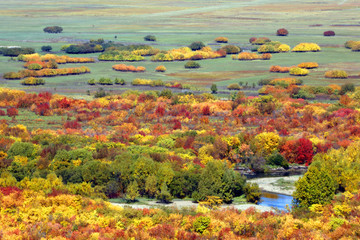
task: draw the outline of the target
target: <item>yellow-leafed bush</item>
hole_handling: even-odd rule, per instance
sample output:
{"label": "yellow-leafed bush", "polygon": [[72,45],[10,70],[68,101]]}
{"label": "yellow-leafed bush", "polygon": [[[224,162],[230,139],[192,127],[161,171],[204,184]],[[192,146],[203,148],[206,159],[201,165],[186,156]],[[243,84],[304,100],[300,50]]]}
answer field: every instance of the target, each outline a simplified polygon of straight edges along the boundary
{"label": "yellow-leafed bush", "polygon": [[219,37],[215,38],[215,41],[219,43],[227,43],[228,42],[228,38],[224,37]]}
{"label": "yellow-leafed bush", "polygon": [[300,76],[304,76],[308,75],[309,71],[307,69],[296,67],[292,68],[291,68],[289,72],[291,74],[289,75]]}
{"label": "yellow-leafed bush", "polygon": [[327,71],[325,74],[325,77],[328,78],[348,78],[348,75],[346,71],[340,70],[329,70],[331,71]]}
{"label": "yellow-leafed bush", "polygon": [[317,68],[319,67],[318,63],[314,62],[305,62],[298,64],[299,69],[300,68],[304,68],[309,69]]}
{"label": "yellow-leafed bush", "polygon": [[301,43],[299,44],[292,49],[292,52],[316,52],[321,51],[321,49],[319,45],[315,43]]}

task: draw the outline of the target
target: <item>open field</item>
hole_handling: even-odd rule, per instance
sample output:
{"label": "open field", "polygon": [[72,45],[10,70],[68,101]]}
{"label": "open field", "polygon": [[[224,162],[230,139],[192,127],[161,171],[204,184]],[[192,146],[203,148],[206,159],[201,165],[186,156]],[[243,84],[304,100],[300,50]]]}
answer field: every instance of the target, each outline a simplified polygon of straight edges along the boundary
{"label": "open field", "polygon": [[[94,0],[58,2],[51,0],[32,3],[22,0],[16,0],[9,3],[1,3],[0,21],[6,23],[0,26],[0,46],[16,45],[26,47],[33,47],[39,52],[42,45],[51,45],[54,52],[59,52],[62,45],[69,43],[83,42],[100,38],[126,44],[145,43],[164,50],[186,46],[195,41],[201,41],[215,49],[220,48],[222,44],[214,43],[214,37],[225,36],[229,38],[229,44],[234,44],[246,50],[252,48],[247,39],[251,37],[265,36],[274,41],[280,41],[293,47],[300,42],[313,42],[322,46],[322,51],[317,53],[286,53],[274,54],[270,61],[255,61],[247,62],[231,60],[231,56],[221,59],[199,61],[202,68],[195,70],[184,70],[184,62],[159,63],[150,61],[150,57],[146,57],[145,61],[132,64],[146,67],[147,71],[143,73],[122,73],[113,71],[111,67],[116,62],[100,62],[83,64],[91,68],[91,73],[83,75],[47,78],[45,87],[23,87],[16,81],[0,80],[2,86],[37,92],[47,90],[71,95],[82,94],[95,88],[87,85],[87,80],[93,78],[97,79],[104,76],[112,78],[119,77],[123,78],[129,83],[135,78],[159,79],[166,81],[189,83],[207,91],[212,83],[217,83],[220,88],[241,81],[250,85],[260,80],[288,76],[288,74],[268,73],[271,65],[289,66],[308,61],[316,61],[321,66],[305,77],[301,77],[305,84],[314,85],[342,84],[349,81],[358,85],[359,77],[345,80],[331,80],[323,78],[326,70],[337,68],[345,70],[352,76],[358,76],[360,67],[359,54],[343,47],[344,43],[349,40],[356,40],[360,38],[360,23],[357,17],[360,5],[359,1],[287,1],[286,6],[282,1],[266,0],[240,1],[176,1],[148,1],[136,0],[127,3],[108,1],[100,3]],[[0,73],[21,70],[22,62],[10,61],[8,57],[0,57]],[[65,29],[61,34],[47,34],[42,31],[44,26],[59,25]],[[283,27],[289,30],[289,35],[285,37],[276,36],[275,30]],[[157,38],[156,42],[144,42],[143,37],[148,34],[154,34]],[[154,68],[163,63],[168,70],[164,73],[156,73]],[[324,37],[322,33],[328,29],[336,32],[336,37]],[[100,54],[81,54],[80,56],[96,57]],[[129,86],[112,89],[121,91],[133,87]]]}

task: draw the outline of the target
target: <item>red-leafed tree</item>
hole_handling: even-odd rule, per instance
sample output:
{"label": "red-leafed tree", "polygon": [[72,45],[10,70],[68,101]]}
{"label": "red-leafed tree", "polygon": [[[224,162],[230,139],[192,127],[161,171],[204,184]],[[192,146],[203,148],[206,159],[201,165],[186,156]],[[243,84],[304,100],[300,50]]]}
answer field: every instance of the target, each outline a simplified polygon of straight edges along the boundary
{"label": "red-leafed tree", "polygon": [[18,114],[18,109],[14,107],[11,107],[7,109],[7,115],[8,117],[12,117],[13,120],[15,120],[15,118]]}
{"label": "red-leafed tree", "polygon": [[298,140],[298,141],[297,153],[296,162],[300,164],[304,164],[309,165],[312,161],[314,154],[312,143],[310,140],[303,138],[302,138]]}

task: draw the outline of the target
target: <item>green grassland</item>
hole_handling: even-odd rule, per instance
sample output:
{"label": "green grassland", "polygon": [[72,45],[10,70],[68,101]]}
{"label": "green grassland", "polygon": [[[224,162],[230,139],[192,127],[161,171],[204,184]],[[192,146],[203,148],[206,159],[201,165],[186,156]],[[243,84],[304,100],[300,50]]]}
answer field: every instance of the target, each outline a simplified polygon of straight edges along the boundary
{"label": "green grassland", "polygon": [[[100,38],[126,44],[147,43],[164,50],[186,46],[195,41],[202,41],[217,50],[221,45],[214,42],[215,37],[224,36],[229,38],[229,44],[235,44],[245,49],[251,49],[248,39],[252,37],[266,36],[276,41],[280,41],[293,47],[300,42],[313,42],[322,46],[322,51],[317,53],[287,53],[273,54],[272,60],[247,62],[231,60],[230,55],[223,59],[206,60],[200,61],[201,68],[196,70],[184,70],[184,62],[153,63],[148,56],[145,61],[127,64],[146,67],[147,71],[143,73],[123,73],[112,70],[111,66],[119,63],[111,62],[100,62],[84,64],[68,64],[59,68],[83,65],[90,67],[91,74],[46,78],[46,86],[28,87],[20,85],[19,80],[11,81],[0,79],[0,86],[23,89],[36,92],[45,90],[72,95],[82,95],[88,90],[95,91],[99,86],[92,87],[87,85],[87,80],[101,77],[124,78],[128,84],[135,78],[159,79],[166,81],[188,83],[207,90],[214,81],[221,89],[231,83],[242,81],[251,84],[267,78],[288,77],[288,74],[275,74],[268,71],[271,65],[291,66],[306,61],[316,61],[321,65],[319,69],[311,70],[309,76],[301,77],[305,84],[316,85],[341,84],[345,82],[352,82],[358,85],[359,77],[345,80],[331,80],[323,78],[324,72],[330,69],[345,69],[352,77],[360,74],[359,53],[342,47],[347,40],[360,40],[360,23],[358,18],[360,4],[357,0],[341,1],[290,1],[264,0],[240,1],[231,0],[225,1],[175,1],[161,0],[153,1],[135,0],[127,2],[121,1],[112,1],[84,0],[75,2],[68,0],[60,2],[52,0],[36,1],[15,0],[13,1],[0,3],[0,21],[7,24],[0,24],[0,46],[12,46],[33,47],[39,52],[42,45],[51,45],[54,52],[59,53],[62,45]],[[0,57],[0,74],[11,71],[19,71],[22,67],[22,63],[11,60],[7,57]],[[44,26],[61,25],[65,30],[60,34],[47,34],[42,31]],[[276,36],[276,30],[283,27],[289,29],[289,35],[285,37]],[[148,34],[157,36],[157,42],[144,42],[143,37]],[[167,69],[166,73],[155,73],[155,67],[161,64],[165,65]],[[323,31],[332,30],[336,32],[336,37],[323,37]],[[118,86],[109,87],[114,91],[132,88],[129,84],[124,87]],[[72,55],[96,57],[100,54]]]}

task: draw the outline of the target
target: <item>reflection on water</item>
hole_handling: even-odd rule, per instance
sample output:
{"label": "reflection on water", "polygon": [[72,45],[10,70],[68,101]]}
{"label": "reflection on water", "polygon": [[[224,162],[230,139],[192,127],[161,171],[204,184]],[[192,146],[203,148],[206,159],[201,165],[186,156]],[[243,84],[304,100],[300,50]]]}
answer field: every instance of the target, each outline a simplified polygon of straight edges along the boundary
{"label": "reflection on water", "polygon": [[257,205],[272,207],[277,208],[280,210],[286,210],[286,205],[287,205],[291,206],[293,198],[292,196],[287,196],[287,195],[271,193],[263,192],[261,199],[261,203],[260,203]]}

